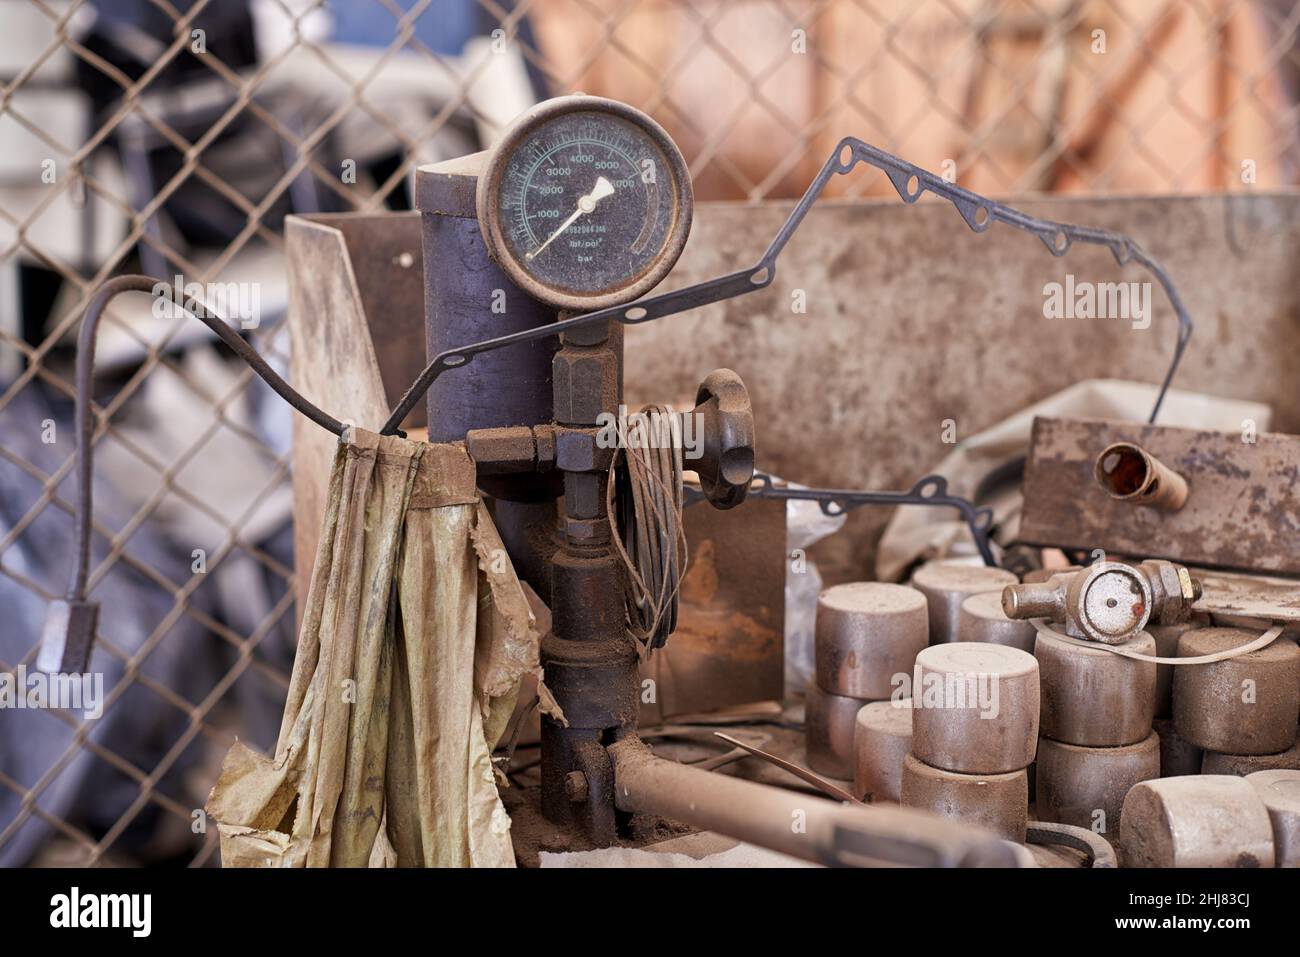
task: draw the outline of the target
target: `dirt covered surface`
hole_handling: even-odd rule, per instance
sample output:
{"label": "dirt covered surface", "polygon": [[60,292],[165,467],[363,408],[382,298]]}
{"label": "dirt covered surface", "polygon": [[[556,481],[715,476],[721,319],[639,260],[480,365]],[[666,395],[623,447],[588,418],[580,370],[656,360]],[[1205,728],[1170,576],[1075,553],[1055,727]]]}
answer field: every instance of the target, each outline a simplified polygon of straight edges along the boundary
{"label": "dirt covered surface", "polygon": [[[514,787],[502,791],[502,800],[512,820],[511,832],[518,866],[531,868],[540,867],[540,852],[560,853],[592,850],[596,847],[577,829],[553,824],[542,815],[540,803],[540,787]],[[630,836],[617,842],[620,847],[646,847],[694,832],[693,828],[648,815],[634,815],[632,823],[632,832]]]}

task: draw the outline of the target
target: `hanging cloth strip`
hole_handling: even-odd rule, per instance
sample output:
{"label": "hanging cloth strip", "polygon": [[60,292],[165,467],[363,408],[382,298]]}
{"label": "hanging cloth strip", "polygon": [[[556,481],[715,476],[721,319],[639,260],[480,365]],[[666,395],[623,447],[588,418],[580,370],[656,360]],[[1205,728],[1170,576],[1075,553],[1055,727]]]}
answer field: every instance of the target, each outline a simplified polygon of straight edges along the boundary
{"label": "hanging cloth strip", "polygon": [[[350,427],[344,434],[333,465],[328,502],[277,749],[270,759],[236,741],[206,807],[220,829],[223,866],[512,866],[509,818],[499,800],[490,755],[510,720],[523,674],[539,675],[538,641],[528,604],[485,506],[476,492],[474,464],[460,445],[425,445]],[[543,711],[563,719],[545,685],[538,683]]]}

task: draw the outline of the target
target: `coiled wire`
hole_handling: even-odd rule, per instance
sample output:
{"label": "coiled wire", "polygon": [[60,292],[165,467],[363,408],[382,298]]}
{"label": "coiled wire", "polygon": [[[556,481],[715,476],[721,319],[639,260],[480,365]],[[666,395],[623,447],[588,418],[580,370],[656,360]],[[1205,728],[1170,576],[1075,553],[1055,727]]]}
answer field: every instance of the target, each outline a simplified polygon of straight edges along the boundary
{"label": "coiled wire", "polygon": [[647,405],[637,414],[618,420],[618,444],[611,464],[606,493],[612,540],[626,568],[628,627],[642,645],[645,658],[663,645],[677,625],[678,596],[688,557],[687,543],[682,523],[683,491],[683,459],[682,418],[669,406]]}

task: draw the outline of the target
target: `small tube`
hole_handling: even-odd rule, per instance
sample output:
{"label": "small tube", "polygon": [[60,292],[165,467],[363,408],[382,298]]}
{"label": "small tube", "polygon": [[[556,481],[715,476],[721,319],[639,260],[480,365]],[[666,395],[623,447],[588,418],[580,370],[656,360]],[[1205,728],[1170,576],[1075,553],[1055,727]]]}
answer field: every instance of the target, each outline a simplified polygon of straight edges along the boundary
{"label": "small tube", "polygon": [[1098,483],[1106,493],[1116,500],[1172,512],[1183,508],[1188,494],[1188,486],[1184,478],[1134,443],[1120,442],[1106,447],[1097,458],[1094,473]]}
{"label": "small tube", "polygon": [[1065,596],[1065,589],[1055,582],[1048,582],[1015,584],[1006,586],[1002,592],[1001,602],[1003,611],[1008,618],[1014,620],[1027,620],[1033,618],[1047,618],[1057,621],[1063,620]]}

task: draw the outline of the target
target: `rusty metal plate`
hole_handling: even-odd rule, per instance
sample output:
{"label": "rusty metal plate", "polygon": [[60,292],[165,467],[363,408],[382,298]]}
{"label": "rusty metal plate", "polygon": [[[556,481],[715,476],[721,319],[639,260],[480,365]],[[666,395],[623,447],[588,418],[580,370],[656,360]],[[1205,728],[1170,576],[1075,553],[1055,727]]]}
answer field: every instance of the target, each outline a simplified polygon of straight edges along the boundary
{"label": "rusty metal plate", "polygon": [[[677,629],[665,645],[642,664],[643,691],[640,720],[643,725],[656,724],[675,715],[710,711],[758,701],[781,700],[784,682],[784,600],[786,557],[786,502],[750,499],[733,509],[721,512],[704,504],[686,508],[683,513],[690,555],[681,590]],[[645,679],[653,680],[654,701],[647,701]]]}
{"label": "rusty metal plate", "polygon": [[[1019,536],[1026,543],[1087,550],[1099,549],[1140,558],[1164,558],[1188,564],[1266,572],[1300,573],[1300,437],[1275,433],[1258,433],[1250,443],[1238,432],[1218,432],[1097,420],[1037,418],[1024,481],[1024,506]],[[1174,513],[1111,499],[1095,482],[1094,467],[1098,453],[1115,442],[1135,442],[1184,477],[1190,489],[1185,506]]]}
{"label": "rusty metal plate", "polygon": [[[419,215],[414,213],[294,215],[285,224],[289,288],[288,321],[292,339],[291,384],[309,399],[342,418],[373,429],[378,427],[424,363],[423,278]],[[301,416],[293,416],[294,545],[298,616],[305,607],[337,439]],[[409,427],[424,424],[423,404],[405,421]]]}

